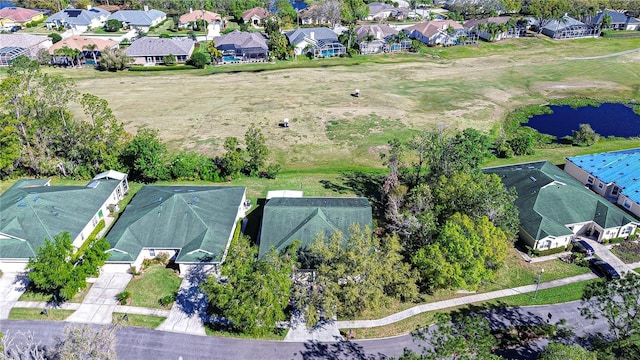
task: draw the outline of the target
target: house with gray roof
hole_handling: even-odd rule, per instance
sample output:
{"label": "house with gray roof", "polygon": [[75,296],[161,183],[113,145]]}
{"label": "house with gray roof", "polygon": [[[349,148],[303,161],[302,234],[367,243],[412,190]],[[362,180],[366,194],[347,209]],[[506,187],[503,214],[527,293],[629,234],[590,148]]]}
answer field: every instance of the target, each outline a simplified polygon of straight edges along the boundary
{"label": "house with gray roof", "polygon": [[628,30],[632,31],[636,30],[640,30],[640,20],[639,20],[628,15],[623,12],[612,10],[606,9],[603,11],[599,12],[596,16],[592,17],[590,23],[592,26],[596,26],[600,27],[604,17],[606,15],[610,16],[611,20],[611,23],[608,28],[614,30]]}
{"label": "house with gray roof", "polygon": [[108,11],[99,8],[79,9],[67,8],[50,16],[46,19],[45,24],[48,29],[52,29],[55,27],[62,27],[66,29],[71,29],[79,33],[86,31],[90,28],[95,28],[102,27],[110,14]]}
{"label": "house with gray roof", "polygon": [[268,57],[268,46],[265,38],[261,33],[255,32],[244,32],[236,30],[226,34],[215,38],[216,48],[223,53],[223,61],[228,62],[253,61],[265,61]]}
{"label": "house with gray roof", "polygon": [[114,19],[121,22],[126,29],[126,27],[140,30],[145,32],[149,31],[151,27],[157,26],[166,20],[166,13],[154,9],[149,10],[119,10],[112,14],[107,19],[107,21]]}
{"label": "house with gray roof", "polygon": [[[572,39],[590,37],[596,37],[600,35],[600,31],[599,28],[589,25],[567,15],[565,15],[561,20],[554,19],[546,22],[546,24],[542,27],[541,32],[549,37],[553,39]],[[534,28],[538,28],[538,24]]]}
{"label": "house with gray roof", "polygon": [[376,24],[372,25],[362,25],[355,28],[358,40],[358,46],[361,54],[372,54],[386,52],[393,52],[407,50],[411,47],[411,40],[406,36],[401,36],[405,33],[401,33],[396,29],[386,24]]}
{"label": "house with gray roof", "polygon": [[[0,271],[22,271],[26,266],[28,259],[36,255],[37,249],[43,246],[45,239],[52,239],[62,232],[69,232],[73,241],[73,246],[79,248],[92,232],[100,221],[104,219],[110,214],[111,210],[125,195],[126,174],[114,172],[110,175],[102,174],[96,177],[87,186],[50,186],[50,180],[24,179],[17,182],[0,196]],[[113,178],[115,173],[124,175],[116,175],[122,179]]]}
{"label": "house with gray roof", "polygon": [[235,232],[239,219],[245,216],[245,187],[205,186],[144,186],[133,198],[106,237],[112,247],[107,251],[110,255],[106,267],[111,271],[126,271],[132,266],[139,269],[144,259],[154,258],[160,253],[167,253],[180,267],[183,274],[191,265],[211,265],[216,266],[224,261],[232,238]]}
{"label": "house with gray roof", "polygon": [[311,244],[319,234],[329,238],[335,231],[340,231],[343,235],[348,236],[351,225],[358,224],[361,228],[372,227],[372,213],[371,206],[366,198],[297,197],[275,197],[268,200],[264,206],[263,218],[259,238],[259,257],[263,257],[273,249],[280,252],[289,246],[295,241],[300,241],[302,249]]}
{"label": "house with gray roof", "polygon": [[46,36],[17,33],[10,34],[0,34],[0,66],[7,66],[16,58],[22,55],[34,60],[37,58],[38,52],[42,49],[49,49],[52,45],[52,39]]}
{"label": "house with gray roof", "polygon": [[391,17],[400,20],[405,19],[409,9],[399,7],[395,7],[391,5],[385,3],[377,2],[372,2],[367,5],[369,8],[369,15],[364,19],[371,21],[378,21],[385,20]]}
{"label": "house with gray roof", "polygon": [[316,58],[332,57],[342,55],[346,53],[346,48],[339,41],[336,33],[330,29],[323,27],[317,27],[313,28],[301,28],[289,31],[284,33],[287,38],[290,45],[294,47],[294,51],[296,55],[300,55],[310,53]]}
{"label": "house with gray roof", "polygon": [[556,166],[546,161],[535,162],[483,169],[484,173],[498,175],[506,187],[515,189],[517,193],[515,204],[519,211],[519,233],[521,241],[533,249],[544,250],[566,246],[577,236],[589,237],[598,241],[627,236],[635,231],[638,225],[637,220],[601,196],[589,190],[574,178]]}
{"label": "house with gray roof", "polygon": [[195,48],[195,42],[188,38],[181,38],[177,37],[169,38],[161,38],[143,37],[134,41],[125,51],[126,55],[134,59],[134,64],[147,66],[151,66],[164,63],[164,57],[170,55],[175,56],[178,63],[184,63],[189,59]]}

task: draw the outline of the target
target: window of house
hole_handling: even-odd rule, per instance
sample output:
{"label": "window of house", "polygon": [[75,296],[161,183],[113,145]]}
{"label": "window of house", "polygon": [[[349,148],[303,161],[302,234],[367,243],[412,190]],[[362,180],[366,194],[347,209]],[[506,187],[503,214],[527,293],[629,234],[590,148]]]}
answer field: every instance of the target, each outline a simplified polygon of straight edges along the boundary
{"label": "window of house", "polygon": [[623,206],[627,209],[631,209],[631,205],[632,205],[630,201],[627,199],[626,198],[623,204]]}
{"label": "window of house", "polygon": [[619,192],[620,189],[616,186],[615,185],[612,191],[612,196],[617,196]]}
{"label": "window of house", "polygon": [[598,188],[601,189],[602,189],[604,185],[602,184],[604,183],[600,182],[598,184]]}
{"label": "window of house", "polygon": [[595,179],[593,178],[595,177],[589,176],[587,179],[587,183],[589,184],[593,184]]}
{"label": "window of house", "polygon": [[98,221],[98,217],[96,216],[95,215],[92,219],[92,225],[95,227],[97,225]]}
{"label": "window of house", "polygon": [[149,249],[149,255],[152,257],[156,257],[156,254],[155,249]]}

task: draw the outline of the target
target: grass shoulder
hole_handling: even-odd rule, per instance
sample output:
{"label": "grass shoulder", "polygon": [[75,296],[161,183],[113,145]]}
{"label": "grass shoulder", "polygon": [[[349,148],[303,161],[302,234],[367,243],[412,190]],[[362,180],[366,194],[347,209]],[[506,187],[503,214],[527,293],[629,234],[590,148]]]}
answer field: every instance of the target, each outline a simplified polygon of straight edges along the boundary
{"label": "grass shoulder", "polygon": [[212,336],[234,338],[248,339],[261,340],[265,340],[280,341],[284,340],[287,332],[286,329],[282,329],[282,331],[278,333],[271,333],[261,337],[256,337],[252,335],[248,335],[226,331],[218,330],[214,328],[210,325],[205,325],[205,331],[207,336]]}
{"label": "grass shoulder", "polygon": [[63,321],[76,310],[54,309],[47,309],[46,316],[41,308],[12,308],[9,314],[9,319],[18,320],[38,320],[59,321]]}
{"label": "grass shoulder", "polygon": [[155,265],[148,268],[139,276],[130,281],[125,290],[131,294],[131,306],[145,307],[150,308],[164,308],[160,303],[160,299],[166,296],[175,295],[179,288],[182,279],[176,275],[173,269],[160,265]]}
{"label": "grass shoulder", "polygon": [[112,324],[116,325],[116,324],[124,326],[140,327],[154,329],[158,327],[166,319],[165,317],[148,315],[130,314],[115,312],[112,315]]}
{"label": "grass shoulder", "polygon": [[[50,294],[46,294],[38,291],[32,286],[27,286],[26,290],[20,297],[17,301],[42,302],[49,302],[53,301],[53,296]],[[87,283],[86,287],[80,291],[71,299],[67,302],[74,303],[82,303],[91,288],[94,283]]]}

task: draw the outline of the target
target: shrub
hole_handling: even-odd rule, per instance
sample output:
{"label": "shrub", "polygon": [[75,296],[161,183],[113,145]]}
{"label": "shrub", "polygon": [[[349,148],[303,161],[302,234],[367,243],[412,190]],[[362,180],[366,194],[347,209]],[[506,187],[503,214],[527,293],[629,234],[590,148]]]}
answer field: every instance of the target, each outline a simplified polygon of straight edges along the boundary
{"label": "shrub", "polygon": [[200,52],[196,52],[198,53],[194,53],[188,61],[188,64],[196,67],[202,69],[206,67],[206,65],[210,64],[211,63],[211,59],[209,54],[207,54]]}
{"label": "shrub", "polygon": [[171,38],[171,35],[166,33],[161,33],[163,34],[160,34],[159,38]]}
{"label": "shrub", "polygon": [[169,253],[165,252],[162,252],[158,254],[155,259],[157,263],[166,265],[169,261]]}
{"label": "shrub", "polygon": [[52,39],[52,43],[54,44],[62,40],[62,36],[56,33],[51,33],[48,35],[47,36]]}
{"label": "shrub", "polygon": [[168,295],[161,298],[159,300],[160,305],[166,307],[168,306],[176,300],[176,296],[173,294],[169,295]]}
{"label": "shrub", "polygon": [[559,248],[555,248],[546,250],[538,250],[538,255],[536,256],[546,256],[560,253],[565,251],[567,250],[563,247],[557,247]]}
{"label": "shrub", "polygon": [[270,179],[275,179],[278,174],[281,170],[281,166],[278,164],[271,164],[267,166],[266,170],[262,173],[262,177]]}
{"label": "shrub", "polygon": [[129,270],[132,275],[135,276],[140,275],[140,270],[139,272],[135,266],[131,266]]}
{"label": "shrub", "polygon": [[116,299],[123,305],[126,304],[129,299],[131,299],[131,294],[130,292],[125,290],[126,291],[121,292],[116,295]]}

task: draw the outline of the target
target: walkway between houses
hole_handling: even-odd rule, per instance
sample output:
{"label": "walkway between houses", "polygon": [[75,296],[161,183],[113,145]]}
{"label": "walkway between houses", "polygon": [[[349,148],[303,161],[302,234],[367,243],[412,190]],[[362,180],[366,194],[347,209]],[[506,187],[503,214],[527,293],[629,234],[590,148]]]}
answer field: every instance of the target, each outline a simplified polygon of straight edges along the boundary
{"label": "walkway between houses", "polygon": [[[536,288],[536,284],[530,285],[467,296],[459,298],[420,305],[391,315],[384,318],[371,320],[337,321],[337,327],[341,329],[360,328],[368,328],[388,325],[425,312],[440,310],[453,307],[491,300],[514,295],[534,292]],[[543,283],[539,285],[539,290],[557,287],[596,278],[598,277],[594,273],[590,273]]]}
{"label": "walkway between houses", "polygon": [[117,304],[116,294],[124,291],[132,276],[126,273],[102,273],[90,289],[83,302],[74,313],[69,316],[66,321],[84,323],[111,324],[112,320],[112,315]]}

